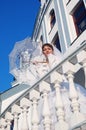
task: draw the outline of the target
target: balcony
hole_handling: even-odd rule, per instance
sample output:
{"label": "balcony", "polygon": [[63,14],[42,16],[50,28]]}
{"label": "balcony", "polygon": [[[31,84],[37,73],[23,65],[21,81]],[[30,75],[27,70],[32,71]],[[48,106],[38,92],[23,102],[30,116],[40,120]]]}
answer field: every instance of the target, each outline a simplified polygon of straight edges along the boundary
{"label": "balcony", "polygon": [[[74,48],[71,52],[65,55],[63,61],[62,61],[54,68],[47,74],[44,76],[32,86],[29,86],[25,84],[18,85],[8,90],[0,95],[1,101],[1,105],[0,126],[0,130],[86,130],[86,114],[83,114],[80,110],[81,106],[82,108],[83,100],[81,105],[79,102],[79,98],[77,93],[77,89],[75,87],[74,80],[73,80],[76,73],[82,68],[84,72],[82,76],[80,77],[83,78],[84,76],[85,80],[84,87],[86,87],[86,41],[84,41],[82,45],[82,42],[78,48]],[[66,88],[61,89],[61,85],[64,80],[64,75],[66,78],[66,80],[69,85],[69,92],[68,90],[69,98],[69,104],[66,104],[66,97],[65,95],[65,100],[62,96],[62,92],[64,96],[66,92]],[[6,106],[4,110],[2,110],[3,106]],[[12,94],[16,92],[16,96]],[[6,105],[6,102],[10,103]],[[70,112],[68,108],[72,108],[70,110]],[[8,100],[6,96],[10,97],[8,98]]]}

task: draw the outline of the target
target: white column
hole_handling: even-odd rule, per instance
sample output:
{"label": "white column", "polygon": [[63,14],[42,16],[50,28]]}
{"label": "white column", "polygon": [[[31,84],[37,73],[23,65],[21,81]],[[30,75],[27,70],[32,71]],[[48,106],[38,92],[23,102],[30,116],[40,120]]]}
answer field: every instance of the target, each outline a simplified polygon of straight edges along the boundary
{"label": "white column", "polygon": [[1,118],[0,121],[0,130],[5,130],[6,123],[4,118]]}
{"label": "white column", "polygon": [[39,96],[39,92],[35,90],[32,90],[30,93],[30,98],[32,101],[33,108],[31,109],[33,109],[32,112],[32,130],[38,130],[39,126],[38,127],[39,123],[39,118],[38,114],[37,107]]}
{"label": "white column", "polygon": [[44,104],[43,105],[43,113],[42,113],[44,120],[43,121],[44,125],[44,129],[46,130],[50,130],[51,123],[50,112],[49,106],[48,97],[47,98],[49,91],[50,93],[51,88],[50,90],[50,86],[47,82],[43,81],[40,83],[40,92],[43,93]]}
{"label": "white column", "polygon": [[27,117],[28,108],[30,107],[30,101],[28,99],[24,98],[22,100],[21,98],[20,105],[22,109],[22,124],[24,125],[21,125],[21,130],[29,130],[29,127]]}
{"label": "white column", "polygon": [[60,91],[60,84],[62,81],[62,77],[59,73],[55,72],[54,71],[51,75],[51,82],[55,84],[54,87],[56,91],[56,98],[55,102],[56,112],[58,120],[58,121],[55,125],[55,130],[68,130],[69,128],[68,124],[66,123],[64,118],[65,116],[64,108],[62,99]]}
{"label": "white column", "polygon": [[6,124],[7,127],[6,130],[10,130],[11,122],[13,119],[13,117],[10,112],[7,112],[5,115],[6,122],[7,126]]}
{"label": "white column", "polygon": [[21,110],[19,106],[15,104],[12,106],[12,113],[14,120],[14,125],[13,130],[18,130],[18,121],[19,117],[18,117],[21,112]]}

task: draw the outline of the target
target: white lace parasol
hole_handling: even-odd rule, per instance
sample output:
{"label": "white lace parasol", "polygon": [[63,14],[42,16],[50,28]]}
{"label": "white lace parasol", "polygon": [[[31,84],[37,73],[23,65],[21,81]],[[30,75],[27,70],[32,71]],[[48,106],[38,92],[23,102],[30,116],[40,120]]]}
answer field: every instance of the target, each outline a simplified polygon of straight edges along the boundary
{"label": "white lace parasol", "polygon": [[9,55],[10,70],[10,74],[12,71],[12,70],[21,68],[20,67],[20,57],[22,56],[24,62],[26,59],[26,63],[28,59],[29,61],[32,54],[36,48],[36,45],[39,44],[33,41],[32,40],[32,39],[27,37],[27,38],[24,39],[24,40],[16,42],[12,51]]}

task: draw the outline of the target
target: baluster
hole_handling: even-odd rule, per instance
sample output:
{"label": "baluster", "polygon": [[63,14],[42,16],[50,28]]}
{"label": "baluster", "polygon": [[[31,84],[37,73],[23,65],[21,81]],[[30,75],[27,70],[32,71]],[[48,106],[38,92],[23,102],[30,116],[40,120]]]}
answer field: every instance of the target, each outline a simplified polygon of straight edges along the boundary
{"label": "baluster", "polygon": [[86,51],[82,50],[81,53],[80,51],[78,55],[77,53],[77,57],[78,61],[82,66],[84,71],[85,77],[85,89],[86,87]]}
{"label": "baluster", "polygon": [[6,130],[10,130],[11,126],[11,122],[13,119],[13,117],[10,112],[7,112],[5,116],[7,126],[6,124],[7,127]]}
{"label": "baluster", "polygon": [[0,121],[0,130],[5,130],[6,123],[4,118],[1,118]]}
{"label": "baluster", "polygon": [[32,117],[32,130],[38,130],[39,118],[37,108],[37,102],[39,98],[39,92],[35,91],[37,90],[32,90],[30,93],[30,98],[32,101],[33,106]]}
{"label": "baluster", "polygon": [[69,96],[71,103],[71,105],[73,112],[71,116],[70,122],[71,120],[71,124],[72,128],[73,126],[78,124],[79,123],[83,122],[85,119],[84,115],[83,114],[79,112],[79,106],[78,97],[77,90],[75,88],[73,80],[74,78],[73,73],[74,75],[75,70],[74,65],[68,62],[66,62],[68,63],[64,65],[66,65],[65,72],[67,75],[67,76],[69,83]]}
{"label": "baluster", "polygon": [[46,130],[50,130],[51,123],[50,112],[49,106],[48,97],[47,97],[49,92],[51,91],[50,86],[47,82],[43,81],[40,83],[40,92],[44,93],[43,94],[44,103],[43,106],[43,113],[42,113],[44,120],[43,121],[44,125],[44,129]]}
{"label": "baluster", "polygon": [[71,106],[73,110],[73,115],[71,117],[71,124],[72,126],[77,124],[78,123],[82,122],[86,119],[85,118],[83,114],[79,112],[79,108],[78,95],[74,85],[73,78],[74,80],[73,72],[69,72],[68,74],[69,86],[69,90],[70,88],[69,92],[69,96],[71,101]]}
{"label": "baluster", "polygon": [[18,120],[19,118],[18,117],[21,112],[21,110],[19,106],[15,104],[12,106],[12,114],[14,119],[14,123],[13,130],[18,130]]}
{"label": "baluster", "polygon": [[54,87],[56,91],[56,101],[55,102],[56,112],[58,120],[58,121],[55,126],[55,130],[68,130],[69,128],[69,127],[64,118],[65,116],[63,103],[60,91],[60,85],[62,81],[62,77],[59,73],[55,72],[53,72],[50,77],[51,79],[51,83],[54,83],[55,84]]}
{"label": "baluster", "polygon": [[22,124],[23,124],[21,128],[21,130],[29,130],[28,122],[27,119],[27,115],[28,109],[30,106],[30,101],[28,99],[24,98],[22,100],[21,98],[20,105],[22,109],[22,113],[23,117],[22,116],[23,120],[22,118]]}

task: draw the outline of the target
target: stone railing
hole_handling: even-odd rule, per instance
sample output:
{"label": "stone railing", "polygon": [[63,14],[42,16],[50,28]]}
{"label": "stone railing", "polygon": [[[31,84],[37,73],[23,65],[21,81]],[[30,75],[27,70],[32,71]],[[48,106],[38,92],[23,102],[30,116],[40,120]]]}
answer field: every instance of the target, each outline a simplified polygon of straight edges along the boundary
{"label": "stone railing", "polygon": [[86,121],[83,122],[77,125],[71,129],[69,130],[86,130]]}
{"label": "stone railing", "polygon": [[[0,130],[71,130],[78,130],[73,126],[79,126],[77,125],[83,123],[86,119],[86,115],[82,113],[81,114],[79,99],[76,88],[75,89],[74,77],[78,70],[82,68],[84,71],[83,77],[80,78],[86,77],[86,40],[80,47],[75,50],[69,55],[66,57],[64,59],[61,63],[54,68],[46,75],[39,80],[36,84],[31,87],[27,89],[27,91],[22,94],[17,100],[13,101],[9,106],[0,116]],[[68,86],[69,83],[69,87],[70,88],[66,89],[66,87],[61,88],[61,86],[64,81],[66,81]],[[67,90],[69,96],[66,99]],[[72,109],[68,110],[70,109],[67,110],[68,107]],[[78,127],[80,128],[82,126],[81,125]],[[83,129],[81,130],[84,130],[84,126]]]}

